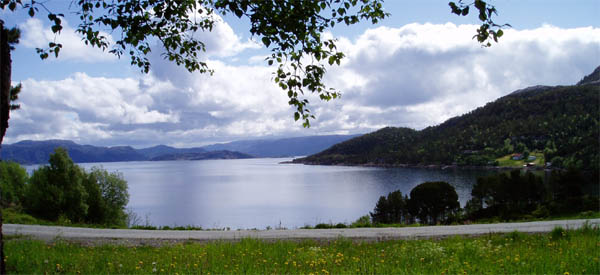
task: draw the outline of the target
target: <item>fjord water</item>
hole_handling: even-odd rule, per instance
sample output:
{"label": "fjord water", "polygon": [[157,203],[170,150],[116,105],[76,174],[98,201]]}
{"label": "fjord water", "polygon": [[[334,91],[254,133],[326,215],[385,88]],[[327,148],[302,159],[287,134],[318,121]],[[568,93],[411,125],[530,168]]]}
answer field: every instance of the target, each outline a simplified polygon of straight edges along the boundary
{"label": "fjord water", "polygon": [[320,223],[350,223],[372,211],[379,197],[397,189],[407,194],[417,185],[426,181],[447,181],[455,187],[462,205],[470,198],[470,191],[477,178],[487,172],[481,171],[397,168],[381,168],[326,166],[311,166],[299,164],[278,164],[290,158],[269,158],[261,159],[182,161],[88,163],[80,165],[88,169],[94,166],[100,166],[109,171],[120,171],[129,184],[130,201],[128,205],[145,223],[147,219],[154,226],[192,225],[207,228],[259,229],[283,227],[293,228]]}

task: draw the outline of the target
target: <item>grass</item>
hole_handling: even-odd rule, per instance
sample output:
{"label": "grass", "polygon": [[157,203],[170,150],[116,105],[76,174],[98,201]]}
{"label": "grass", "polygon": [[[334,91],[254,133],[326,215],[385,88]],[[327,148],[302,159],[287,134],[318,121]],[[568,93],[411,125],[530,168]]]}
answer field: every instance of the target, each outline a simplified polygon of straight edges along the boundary
{"label": "grass", "polygon": [[[508,155],[504,156],[497,159],[499,166],[504,167],[521,167],[529,162],[526,159],[522,160],[512,160],[511,157],[512,153]],[[533,152],[529,154],[532,156],[536,156],[536,160],[532,162],[537,166],[545,166],[545,161],[543,152]]]}
{"label": "grass", "polygon": [[583,274],[600,272],[600,229],[588,226],[577,231],[557,229],[551,233],[531,235],[517,232],[506,234],[492,234],[475,238],[457,237],[440,240],[387,241],[370,243],[358,242],[342,239],[327,243],[320,243],[313,241],[298,242],[286,241],[268,242],[251,239],[245,239],[235,243],[227,242],[218,242],[202,244],[191,243],[159,247],[140,247],[108,246],[88,247],[59,241],[54,244],[46,244],[40,241],[26,240],[9,240],[5,245],[7,268],[8,273],[73,273],[178,274],[239,274],[243,273],[258,274],[284,273],[295,274],[326,274],[373,273],[396,274],[401,273],[436,274],[509,274],[522,273]]}
{"label": "grass", "polygon": [[116,226],[112,225],[110,226],[99,224],[74,223],[70,222],[60,221],[49,221],[41,219],[36,218],[30,215],[18,210],[14,208],[2,208],[2,213],[3,223],[8,224],[20,224],[37,225],[60,226],[78,227],[93,228],[126,228],[122,226]]}

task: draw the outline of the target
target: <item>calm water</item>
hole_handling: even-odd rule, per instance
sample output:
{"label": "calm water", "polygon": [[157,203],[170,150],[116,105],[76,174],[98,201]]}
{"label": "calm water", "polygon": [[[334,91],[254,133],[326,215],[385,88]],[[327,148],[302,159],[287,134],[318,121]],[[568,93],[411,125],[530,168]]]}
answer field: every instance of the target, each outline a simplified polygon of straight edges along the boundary
{"label": "calm water", "polygon": [[124,162],[79,164],[87,169],[93,166],[101,166],[110,171],[122,172],[129,185],[130,201],[128,206],[145,221],[147,217],[152,225],[193,225],[208,228],[256,228],[263,229],[268,226],[292,228],[320,223],[349,223],[372,211],[379,197],[399,188],[405,195],[418,184],[427,181],[447,181],[455,187],[463,206],[470,197],[470,190],[477,176],[483,175],[486,171],[439,170],[396,168],[385,169],[381,168],[318,166],[310,166],[295,164],[277,164],[290,159],[272,159],[218,160],[147,162]]}

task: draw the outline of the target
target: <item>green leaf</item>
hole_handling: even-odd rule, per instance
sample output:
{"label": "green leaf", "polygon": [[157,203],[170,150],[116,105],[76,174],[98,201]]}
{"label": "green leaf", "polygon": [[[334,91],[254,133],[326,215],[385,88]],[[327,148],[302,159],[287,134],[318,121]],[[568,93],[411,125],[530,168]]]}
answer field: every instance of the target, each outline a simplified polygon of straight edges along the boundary
{"label": "green leaf", "polygon": [[264,37],[261,39],[264,45],[268,48],[270,46],[271,42],[269,38],[268,37]]}
{"label": "green leaf", "polygon": [[469,6],[466,7],[462,10],[461,15],[464,16],[468,15],[469,11]]}
{"label": "green leaf", "polygon": [[243,11],[239,9],[236,9],[234,12],[238,18],[241,18],[243,14]]}
{"label": "green leaf", "polygon": [[294,120],[297,121],[299,120],[300,116],[301,115],[297,112],[295,112],[294,115]]}

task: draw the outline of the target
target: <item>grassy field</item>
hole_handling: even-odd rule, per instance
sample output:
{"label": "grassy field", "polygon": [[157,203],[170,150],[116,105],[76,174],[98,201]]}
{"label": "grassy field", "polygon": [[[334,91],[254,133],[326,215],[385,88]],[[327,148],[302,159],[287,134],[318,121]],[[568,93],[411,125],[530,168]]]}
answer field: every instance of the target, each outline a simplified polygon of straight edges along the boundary
{"label": "grassy field", "polygon": [[[513,160],[511,159],[511,155],[510,154],[497,159],[499,166],[518,167],[520,167],[527,164],[530,161],[524,160]],[[544,156],[542,152],[533,152],[529,155],[534,156],[536,156],[536,160],[532,162],[537,166],[545,166],[545,161]]]}
{"label": "grassy field", "polygon": [[246,239],[236,243],[220,242],[201,244],[192,243],[158,247],[140,247],[108,246],[88,247],[59,241],[50,245],[39,241],[16,239],[8,240],[5,245],[7,269],[9,273],[39,274],[43,273],[168,274],[239,274],[243,273],[260,274],[282,273],[299,274],[381,273],[388,274],[408,273],[431,274],[494,274],[507,273],[600,274],[600,229],[588,227],[576,231],[568,231],[558,228],[551,233],[530,235],[516,232],[500,235],[493,234],[475,238],[458,237],[440,240],[389,241],[370,243],[357,243],[342,239],[330,243],[281,241],[273,242]]}

